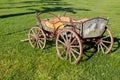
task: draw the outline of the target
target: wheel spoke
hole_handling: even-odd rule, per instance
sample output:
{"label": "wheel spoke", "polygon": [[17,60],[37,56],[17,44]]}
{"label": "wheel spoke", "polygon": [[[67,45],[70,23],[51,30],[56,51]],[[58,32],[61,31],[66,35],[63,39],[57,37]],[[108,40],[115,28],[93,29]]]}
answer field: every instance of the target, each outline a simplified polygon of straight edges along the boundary
{"label": "wheel spoke", "polygon": [[100,48],[99,44],[97,45],[98,47],[98,53],[100,49]]}
{"label": "wheel spoke", "polygon": [[69,47],[74,48],[79,48],[81,46],[76,46],[78,45],[74,46],[74,45]]}
{"label": "wheel spoke", "polygon": [[107,50],[108,48],[103,42],[102,44]]}
{"label": "wheel spoke", "polygon": [[33,44],[35,48],[37,46],[37,42],[36,42]]}
{"label": "wheel spoke", "polygon": [[101,40],[105,43],[112,43],[109,41]]}
{"label": "wheel spoke", "polygon": [[58,46],[58,48],[64,48],[62,46]]}
{"label": "wheel spoke", "polygon": [[42,48],[42,46],[40,42],[38,40],[39,47]]}
{"label": "wheel spoke", "polygon": [[66,44],[60,40],[57,40],[64,45]]}
{"label": "wheel spoke", "polygon": [[28,36],[35,37],[35,35],[31,34],[27,34],[30,35]]}
{"label": "wheel spoke", "polygon": [[69,56],[69,61],[72,62],[72,58],[70,53]]}
{"label": "wheel spoke", "polygon": [[111,36],[108,35],[104,37],[101,39],[105,39]]}
{"label": "wheel spoke", "polygon": [[40,31],[42,30],[37,30],[39,31],[36,33],[40,34],[44,34]]}
{"label": "wheel spoke", "polygon": [[40,43],[36,43],[38,44],[38,48],[41,48],[41,44]]}
{"label": "wheel spoke", "polygon": [[78,54],[80,54],[80,53],[76,51],[76,50],[72,48],[72,52],[73,51]]}
{"label": "wheel spoke", "polygon": [[59,53],[61,53],[60,55],[64,61],[65,58],[66,60],[66,54],[65,50],[63,50]]}
{"label": "wheel spoke", "polygon": [[37,28],[35,28],[35,33],[38,34],[39,32]]}
{"label": "wheel spoke", "polygon": [[77,59],[74,53],[73,52],[72,50],[71,53],[73,56],[76,61]]}
{"label": "wheel spoke", "polygon": [[65,42],[66,42],[65,38],[64,38],[63,34],[60,35],[64,41]]}
{"label": "wheel spoke", "polygon": [[44,44],[44,42],[40,40],[37,40],[42,44]]}
{"label": "wheel spoke", "polygon": [[68,59],[68,53],[66,53],[65,61],[66,60]]}
{"label": "wheel spoke", "polygon": [[68,40],[70,44],[72,37],[72,32],[70,36],[69,35],[69,40]]}
{"label": "wheel spoke", "polygon": [[61,53],[62,56],[65,52],[65,51],[64,49]]}
{"label": "wheel spoke", "polygon": [[101,49],[104,54],[104,51],[102,45],[100,44]]}
{"label": "wheel spoke", "polygon": [[46,38],[42,37],[44,38],[40,37],[39,38],[40,40],[44,40]]}
{"label": "wheel spoke", "polygon": [[34,29],[31,30],[34,35],[35,35],[35,32],[32,30]]}
{"label": "wheel spoke", "polygon": [[68,39],[67,32],[65,34],[66,40],[68,43]]}
{"label": "wheel spoke", "polygon": [[75,42],[76,38],[74,38],[72,42],[69,44],[73,44]]}

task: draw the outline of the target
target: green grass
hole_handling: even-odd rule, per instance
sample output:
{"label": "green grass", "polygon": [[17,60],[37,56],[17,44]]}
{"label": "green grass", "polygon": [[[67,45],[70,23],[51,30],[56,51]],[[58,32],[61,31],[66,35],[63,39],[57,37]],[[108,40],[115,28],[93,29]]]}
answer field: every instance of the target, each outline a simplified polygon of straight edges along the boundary
{"label": "green grass", "polygon": [[[120,18],[120,0],[1,0],[0,3],[0,80],[120,80],[120,32],[120,22],[119,24]],[[29,44],[28,42],[23,43],[19,40],[26,38],[26,34],[27,34],[29,29],[34,26],[36,25],[35,16],[34,12],[36,11],[34,10],[44,11],[42,12],[47,12],[51,11],[57,14],[61,14],[64,10],[68,11],[68,15],[78,19],[80,18],[89,17],[98,17],[96,16],[110,17],[109,27],[111,30],[115,39],[115,42],[112,51],[112,53],[105,55],[100,52],[96,52],[92,57],[87,60],[82,61],[75,65],[71,65],[69,62],[61,61],[56,54],[55,42],[50,43],[50,41],[47,45],[44,50],[37,49],[33,49]],[[91,55],[90,51],[85,53]]]}

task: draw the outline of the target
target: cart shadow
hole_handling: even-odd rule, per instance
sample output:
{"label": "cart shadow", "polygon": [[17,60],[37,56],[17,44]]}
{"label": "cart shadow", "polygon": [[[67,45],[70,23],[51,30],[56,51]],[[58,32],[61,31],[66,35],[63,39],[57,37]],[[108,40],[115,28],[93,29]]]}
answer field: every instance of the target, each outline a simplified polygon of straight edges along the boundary
{"label": "cart shadow", "polygon": [[[91,43],[87,44],[89,47],[86,48],[83,48],[83,56],[82,56],[81,62],[83,62],[88,60],[91,59],[97,53],[97,47],[94,47],[94,44]],[[120,47],[120,38],[116,38],[116,37],[114,37],[114,43],[111,51],[110,54],[112,54],[118,50],[119,50]],[[86,45],[86,44],[85,45]]]}
{"label": "cart shadow", "polygon": [[46,50],[56,46],[55,43],[55,41],[53,40],[47,40],[46,43],[46,47],[44,49]]}
{"label": "cart shadow", "polygon": [[92,43],[85,43],[83,47],[83,53],[81,61],[82,62],[86,61],[90,59],[97,53],[97,49],[96,46],[93,46],[96,44]]}
{"label": "cart shadow", "polygon": [[114,42],[111,53],[112,53],[116,51],[120,48],[120,38],[114,37]]}

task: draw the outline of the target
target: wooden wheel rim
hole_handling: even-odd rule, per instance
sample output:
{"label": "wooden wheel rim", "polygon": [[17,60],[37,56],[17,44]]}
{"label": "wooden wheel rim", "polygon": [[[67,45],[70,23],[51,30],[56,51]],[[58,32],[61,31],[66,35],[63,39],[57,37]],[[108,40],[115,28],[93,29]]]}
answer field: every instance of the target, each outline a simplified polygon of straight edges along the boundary
{"label": "wooden wheel rim", "polygon": [[[114,41],[113,36],[109,28],[106,27],[106,29],[104,33],[102,38],[101,38],[99,43],[97,44],[98,52],[100,51],[98,50],[102,50],[102,53],[107,54],[111,51]],[[105,33],[107,33],[107,36],[104,36]],[[110,40],[105,40],[108,39]]]}
{"label": "wooden wheel rim", "polygon": [[[57,36],[56,43],[56,47],[57,53],[60,58],[60,59],[65,60],[69,59],[67,60],[69,60],[71,64],[78,63],[80,60],[82,55],[83,49],[82,48],[82,44],[79,37],[76,33],[71,30],[63,30],[59,32]],[[63,32],[67,32],[66,33],[68,32],[73,36],[75,37],[73,38],[68,37],[68,35],[63,36],[65,37],[61,36],[65,33]],[[63,44],[61,47],[59,43],[60,41],[60,37],[62,37],[63,40],[67,40],[63,42],[60,43]],[[76,45],[75,46],[75,42],[76,40],[78,44]],[[64,50],[63,51],[61,50],[60,52],[60,48]],[[66,48],[64,47],[67,46]],[[77,51],[76,49],[77,47]],[[63,54],[64,52],[64,56]]]}
{"label": "wooden wheel rim", "polygon": [[46,36],[43,31],[43,30],[38,27],[34,27],[30,29],[29,32],[28,37],[30,45],[34,48],[37,47],[43,49],[45,47],[46,41]]}

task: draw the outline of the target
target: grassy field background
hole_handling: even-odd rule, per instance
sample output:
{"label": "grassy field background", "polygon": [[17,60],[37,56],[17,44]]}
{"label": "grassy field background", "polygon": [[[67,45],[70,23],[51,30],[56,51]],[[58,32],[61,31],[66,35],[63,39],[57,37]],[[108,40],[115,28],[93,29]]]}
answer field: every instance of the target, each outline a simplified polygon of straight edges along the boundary
{"label": "grassy field background", "polygon": [[[1,0],[0,3],[0,80],[120,80],[120,0],[67,0]],[[108,25],[113,34],[115,41],[111,54],[105,55],[100,52],[96,52],[93,56],[91,52],[87,52],[85,53],[91,56],[87,57],[86,58],[86,59],[75,65],[72,65],[68,62],[63,61],[59,59],[56,53],[55,43],[53,42],[48,41],[46,46],[44,50],[36,49],[32,48],[28,42],[23,43],[19,40],[26,38],[26,34],[27,34],[29,29],[34,26],[36,25],[35,17],[35,13],[36,9],[37,11],[46,12],[53,12],[59,15],[66,11],[68,12],[67,15],[72,16],[77,19],[87,17],[91,18],[92,17],[102,16],[106,18],[106,17],[110,17],[109,25]],[[44,15],[43,18],[45,17]]]}

